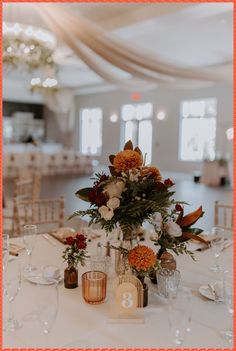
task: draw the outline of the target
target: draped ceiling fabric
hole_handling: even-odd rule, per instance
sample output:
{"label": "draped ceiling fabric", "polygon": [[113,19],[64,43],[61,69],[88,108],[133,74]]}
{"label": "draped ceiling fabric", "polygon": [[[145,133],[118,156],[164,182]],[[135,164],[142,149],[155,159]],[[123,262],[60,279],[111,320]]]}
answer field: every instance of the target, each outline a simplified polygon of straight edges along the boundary
{"label": "draped ceiling fabric", "polygon": [[[161,84],[166,85],[177,81],[190,80],[213,82],[221,79],[220,75],[217,74],[217,70],[213,72],[209,69],[189,68],[178,67],[164,62],[157,58],[157,55],[149,51],[134,47],[131,43],[120,39],[113,34],[107,32],[99,26],[79,15],[69,12],[55,4],[44,4],[40,3],[36,8],[51,31],[62,41],[73,50],[78,57],[85,62],[85,64],[106,81],[115,85],[125,90],[145,90],[156,87],[157,84]],[[117,74],[116,70],[112,69],[112,66],[126,72],[126,77],[121,74]],[[127,74],[132,78],[127,78]]]}

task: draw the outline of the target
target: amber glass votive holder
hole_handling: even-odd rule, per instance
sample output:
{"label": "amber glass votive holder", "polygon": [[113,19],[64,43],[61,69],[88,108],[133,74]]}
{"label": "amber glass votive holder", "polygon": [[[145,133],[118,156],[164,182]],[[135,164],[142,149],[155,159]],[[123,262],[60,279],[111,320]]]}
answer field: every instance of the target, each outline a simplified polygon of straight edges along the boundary
{"label": "amber glass votive holder", "polygon": [[86,302],[90,304],[98,304],[103,303],[106,297],[107,279],[107,274],[103,272],[97,271],[88,271],[90,272],[85,272],[82,276],[82,291],[83,297]]}

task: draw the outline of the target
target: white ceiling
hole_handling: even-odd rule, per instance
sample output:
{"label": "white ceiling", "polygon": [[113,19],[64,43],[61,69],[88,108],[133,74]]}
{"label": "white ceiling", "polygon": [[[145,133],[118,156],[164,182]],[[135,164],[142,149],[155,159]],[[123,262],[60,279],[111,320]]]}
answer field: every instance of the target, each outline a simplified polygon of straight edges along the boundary
{"label": "white ceiling", "polygon": [[[233,53],[233,3],[200,3],[196,4],[190,3],[181,4],[173,3],[131,3],[127,4],[119,3],[68,3],[61,6],[83,15],[124,39],[136,44],[145,51],[151,51],[155,55],[167,61],[183,67],[200,66],[225,65],[231,68]],[[73,88],[79,93],[103,89],[107,86],[102,79],[89,69],[81,60],[74,56],[70,49],[59,43],[56,53],[57,60],[60,64],[59,75],[59,81],[62,86]],[[3,8],[3,20],[24,23],[29,23],[43,27],[46,27],[37,11],[37,4],[11,3],[4,3]],[[16,81],[22,81],[22,85],[28,86],[31,76],[26,72],[15,71],[4,75],[4,80]],[[231,74],[230,68],[226,73]]]}

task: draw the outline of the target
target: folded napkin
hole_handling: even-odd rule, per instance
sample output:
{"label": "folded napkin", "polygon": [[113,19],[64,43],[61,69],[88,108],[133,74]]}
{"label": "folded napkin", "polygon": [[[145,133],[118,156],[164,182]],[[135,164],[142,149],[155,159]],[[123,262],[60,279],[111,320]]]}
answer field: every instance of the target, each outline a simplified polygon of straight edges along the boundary
{"label": "folded napkin", "polygon": [[[187,246],[188,250],[193,251],[191,252],[198,251],[204,251],[211,247],[210,243],[212,238],[212,236],[210,239],[210,234],[207,238],[207,235],[205,235],[201,237],[205,238],[203,239],[209,244],[207,245],[203,243],[199,242],[198,242],[194,240],[190,240],[187,244]],[[224,250],[229,247],[233,244],[233,240],[232,239],[224,238],[224,243],[223,250]]]}
{"label": "folded napkin", "polygon": [[24,247],[17,244],[10,243],[10,246],[9,251],[10,255],[14,256],[18,256],[19,252],[23,250],[24,248]]}
{"label": "folded napkin", "polygon": [[63,227],[56,230],[51,231],[47,234],[49,234],[62,243],[65,244],[65,239],[68,237],[74,237],[77,233],[75,229],[68,227]]}

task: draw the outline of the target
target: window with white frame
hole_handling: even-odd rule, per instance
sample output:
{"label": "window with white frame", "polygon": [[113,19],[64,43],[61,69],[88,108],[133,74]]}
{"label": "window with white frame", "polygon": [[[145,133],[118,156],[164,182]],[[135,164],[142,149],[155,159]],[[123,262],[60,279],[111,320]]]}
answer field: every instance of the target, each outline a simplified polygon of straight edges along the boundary
{"label": "window with white frame", "polygon": [[84,155],[100,155],[102,150],[102,110],[99,108],[86,108],[81,110],[80,121],[80,152]]}
{"label": "window with white frame", "polygon": [[213,160],[215,157],[215,149],[216,127],[217,105],[217,98],[207,98],[207,99],[184,101],[181,103],[180,120],[180,132],[179,155],[180,160],[185,161],[201,161],[205,159]]}
{"label": "window with white frame", "polygon": [[152,125],[153,105],[150,103],[143,103],[139,104],[128,104],[123,106],[121,113],[122,122],[121,141],[122,147],[126,141],[131,140],[135,146],[138,146],[146,156],[146,164],[150,164],[152,157]]}

